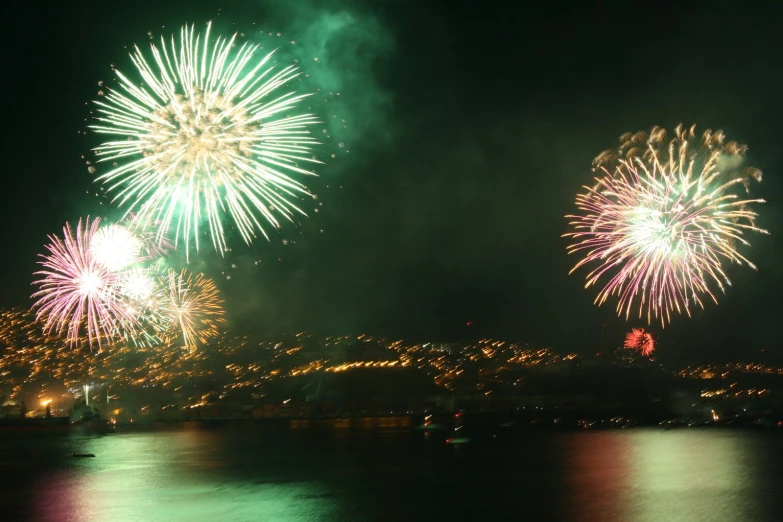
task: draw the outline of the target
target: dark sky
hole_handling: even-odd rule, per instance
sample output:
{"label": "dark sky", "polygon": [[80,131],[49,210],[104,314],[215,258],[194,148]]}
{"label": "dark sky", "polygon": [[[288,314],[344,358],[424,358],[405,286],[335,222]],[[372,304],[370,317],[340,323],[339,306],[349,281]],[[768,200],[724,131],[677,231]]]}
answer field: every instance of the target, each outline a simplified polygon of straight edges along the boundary
{"label": "dark sky", "polygon": [[[735,267],[728,270],[734,284],[720,304],[690,318],[678,317],[664,330],[653,324],[663,344],[686,353],[753,358],[761,349],[782,354],[778,325],[783,313],[780,220],[783,198],[780,121],[783,115],[782,8],[710,2],[669,7],[655,2],[636,9],[624,1],[587,9],[568,4],[509,8],[509,2],[411,1],[361,2],[223,2],[219,15],[214,2],[138,2],[67,2],[51,7],[29,1],[10,8],[2,35],[5,52],[2,220],[5,225],[3,267],[6,275],[0,306],[28,305],[35,262],[49,234],[87,214],[117,216],[86,193],[95,187],[81,157],[97,144],[95,136],[79,134],[100,80],[111,80],[110,63],[130,71],[125,45],[148,43],[146,32],[214,19],[220,28],[254,32],[258,26],[283,33],[283,38],[318,46],[318,21],[344,15],[350,23],[327,36],[321,49],[331,85],[341,90],[342,110],[350,126],[344,154],[320,171],[322,178],[310,187],[320,193],[321,211],[299,227],[291,226],[247,248],[237,236],[230,239],[233,250],[225,259],[205,248],[191,268],[208,270],[223,290],[234,329],[266,334],[305,329],[326,333],[366,332],[389,336],[452,339],[491,335],[586,352],[596,350],[604,323],[611,341],[618,341],[631,325],[615,317],[613,305],[593,306],[594,291],[583,290],[584,273],[567,276],[573,260],[566,256],[563,234],[576,191],[590,180],[591,159],[616,143],[620,133],[683,123],[724,130],[728,137],[750,145],[748,163],[765,171],[765,179],[753,192],[767,199],[761,222],[773,235],[753,237],[748,253],[760,270]],[[304,70],[316,65],[303,59]]]}

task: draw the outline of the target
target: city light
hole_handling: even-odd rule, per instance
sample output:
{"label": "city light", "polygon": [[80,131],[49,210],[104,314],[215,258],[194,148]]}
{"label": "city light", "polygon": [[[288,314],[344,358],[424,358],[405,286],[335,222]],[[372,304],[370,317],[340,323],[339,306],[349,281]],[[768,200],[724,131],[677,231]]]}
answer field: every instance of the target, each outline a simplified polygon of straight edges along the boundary
{"label": "city light", "polygon": [[[155,411],[192,411],[207,416],[218,405],[240,400],[255,402],[271,400],[274,390],[291,380],[295,389],[304,389],[299,399],[287,393],[275,402],[296,412],[303,397],[318,393],[319,380],[328,377],[350,378],[354,375],[371,374],[384,381],[403,374],[407,380],[418,374],[434,387],[432,392],[459,393],[489,401],[500,401],[525,391],[528,375],[541,369],[568,372],[578,369],[586,361],[574,353],[560,353],[552,348],[492,339],[458,343],[430,342],[419,343],[364,335],[320,337],[304,332],[267,340],[252,340],[247,336],[235,336],[225,333],[211,339],[199,351],[184,350],[178,341],[143,347],[120,344],[109,351],[91,352],[86,346],[70,349],[64,340],[44,334],[29,310],[0,310],[0,381],[9,390],[5,407],[14,408],[33,395],[44,409],[56,402],[65,407],[79,400],[103,408],[111,404],[111,418],[138,418],[153,411],[149,405],[135,413],[127,407],[126,398],[145,390],[159,395],[163,405]],[[688,381],[710,383],[695,394],[700,401],[763,400],[771,395],[770,387],[742,385],[737,382],[743,375],[783,375],[783,367],[737,362],[729,364],[693,366],[670,370],[676,378]],[[618,347],[618,358],[609,364],[637,366],[644,365],[652,371],[664,371],[647,358],[621,356],[629,351]]]}

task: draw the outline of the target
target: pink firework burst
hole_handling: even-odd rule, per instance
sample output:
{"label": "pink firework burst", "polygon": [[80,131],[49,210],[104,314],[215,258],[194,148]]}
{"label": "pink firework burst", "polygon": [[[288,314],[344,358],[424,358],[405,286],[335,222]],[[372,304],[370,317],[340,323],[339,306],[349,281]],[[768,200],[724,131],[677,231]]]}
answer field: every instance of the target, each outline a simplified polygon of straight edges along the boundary
{"label": "pink firework burst", "polygon": [[92,221],[87,217],[84,221],[80,219],[74,231],[68,223],[64,226],[62,238],[55,236],[49,236],[51,243],[47,245],[48,255],[42,255],[43,259],[40,263],[45,269],[35,273],[41,277],[33,283],[40,289],[32,295],[38,301],[33,305],[37,310],[36,318],[44,323],[44,330],[47,334],[53,331],[60,335],[65,334],[66,341],[71,345],[77,344],[81,334],[86,333],[89,345],[97,344],[101,347],[102,343],[116,337],[118,323],[134,320],[127,313],[125,304],[119,299],[115,290],[118,276],[103,264],[97,261],[91,251],[91,240],[99,228],[99,218]]}
{"label": "pink firework burst", "polygon": [[624,347],[630,349],[638,351],[645,356],[651,355],[655,349],[655,342],[651,333],[646,331],[642,328],[634,328],[631,332],[626,335]]}
{"label": "pink firework burst", "polygon": [[586,286],[602,285],[594,302],[600,305],[611,297],[617,298],[617,313],[628,319],[634,308],[650,322],[656,317],[664,327],[676,312],[690,315],[693,304],[703,309],[706,300],[717,302],[717,294],[731,284],[725,269],[729,263],[756,267],[740,250],[750,245],[745,235],[752,232],[768,233],[755,225],[757,214],[751,207],[764,200],[744,197],[752,180],[761,181],[761,172],[752,168],[740,169],[746,147],[735,142],[724,143],[724,133],[707,131],[699,138],[694,128],[684,129],[679,126],[670,140],[664,130],[655,127],[649,134],[642,132],[623,136],[620,149],[602,154],[595,161],[599,176],[595,178],[596,184],[577,196],[576,205],[581,213],[568,216],[571,231],[564,235],[574,240],[567,250],[582,257],[571,271],[590,265]]}

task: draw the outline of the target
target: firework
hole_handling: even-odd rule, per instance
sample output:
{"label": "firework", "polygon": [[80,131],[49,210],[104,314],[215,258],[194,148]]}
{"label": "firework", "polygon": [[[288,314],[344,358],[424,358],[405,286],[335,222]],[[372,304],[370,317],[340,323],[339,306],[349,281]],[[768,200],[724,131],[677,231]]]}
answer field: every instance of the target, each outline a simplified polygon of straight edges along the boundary
{"label": "firework", "polygon": [[131,229],[142,245],[142,254],[141,261],[151,262],[156,262],[166,257],[174,248],[168,237],[160,227],[158,223],[143,223],[137,219],[134,214],[130,214],[126,219],[127,227]]}
{"label": "firework", "polygon": [[166,294],[162,305],[162,309],[167,321],[167,335],[170,343],[179,338],[186,348],[193,349],[199,343],[205,343],[219,332],[218,325],[224,321],[224,311],[217,287],[212,280],[200,274],[194,275],[184,271],[180,273],[169,271],[164,280]]}
{"label": "firework", "polygon": [[120,322],[119,336],[127,343],[137,347],[147,347],[161,344],[161,337],[166,324],[165,317],[161,308],[164,296],[161,286],[154,271],[150,269],[136,268],[119,275],[118,288],[122,296],[127,316],[133,320]]}
{"label": "firework", "polygon": [[68,344],[75,345],[83,329],[91,346],[96,343],[100,346],[105,339],[115,336],[119,321],[133,322],[116,292],[117,275],[96,259],[92,252],[91,242],[99,230],[99,218],[91,222],[89,217],[78,222],[75,232],[68,223],[63,230],[63,237],[49,236],[51,242],[47,247],[49,255],[42,255],[44,270],[35,273],[41,277],[33,283],[40,287],[33,297],[38,299],[34,306],[37,310],[37,319],[43,321],[45,333],[55,332],[59,335],[65,334]]}
{"label": "firework", "polygon": [[80,220],[75,236],[69,225],[65,225],[65,239],[51,237],[50,256],[46,256],[43,264],[48,270],[37,273],[43,277],[36,283],[42,288],[33,296],[40,298],[35,306],[39,308],[38,317],[43,321],[46,332],[65,333],[67,342],[72,346],[82,341],[85,333],[88,345],[111,343],[122,340],[141,347],[158,343],[160,331],[165,322],[160,311],[163,295],[157,269],[169,245],[164,235],[158,244],[144,230],[134,226],[132,219],[123,224],[106,224],[87,218],[83,225]]}
{"label": "firework", "polygon": [[111,224],[98,229],[90,241],[90,250],[96,261],[114,273],[120,270],[140,261],[142,252],[142,244],[138,237],[125,227],[119,225]]}
{"label": "firework", "polygon": [[655,343],[651,333],[647,332],[642,328],[634,328],[631,332],[626,335],[624,347],[630,349],[639,351],[642,355],[647,356],[651,355],[655,348]]}
{"label": "firework", "polygon": [[204,34],[196,34],[193,26],[181,28],[179,43],[173,36],[169,47],[162,38],[160,47],[151,44],[152,63],[136,47],[131,57],[142,83],[138,85],[117,70],[119,89],[108,89],[103,101],[97,101],[100,125],[91,126],[97,133],[114,136],[95,149],[100,162],[111,162],[116,168],[98,177],[98,181],[109,184],[108,190],[116,192],[115,200],[127,205],[142,223],[159,222],[161,234],[175,230],[175,243],[184,239],[187,256],[193,243],[197,251],[200,234],[208,227],[215,249],[225,251],[224,219],[227,214],[245,241],[250,243],[258,231],[267,237],[261,220],[276,228],[280,226],[279,216],[292,222],[295,213],[306,215],[292,200],[311,195],[303,184],[291,175],[313,175],[299,164],[320,163],[312,157],[312,147],[318,143],[307,129],[320,121],[312,114],[297,112],[302,101],[309,95],[280,91],[301,73],[292,65],[276,71],[270,63],[271,53],[263,57],[257,55],[260,46],[244,44],[234,50],[236,37],[210,39],[210,24]]}
{"label": "firework", "polygon": [[724,263],[731,262],[756,267],[737,250],[743,245],[750,246],[743,234],[750,231],[768,233],[755,225],[757,214],[750,208],[753,203],[763,203],[762,199],[747,199],[737,194],[739,186],[749,190],[750,180],[761,181],[761,172],[753,168],[739,169],[746,147],[733,142],[725,143],[724,133],[707,131],[698,140],[694,127],[685,130],[679,125],[670,141],[664,130],[656,127],[650,132],[623,135],[620,149],[604,153],[595,160],[597,184],[576,197],[576,205],[582,214],[569,216],[571,232],[564,235],[575,240],[568,248],[569,253],[582,253],[583,257],[570,272],[589,264],[597,264],[587,276],[586,288],[607,278],[595,301],[600,306],[612,295],[618,298],[617,313],[629,318],[632,308],[638,307],[639,318],[646,314],[649,323],[654,316],[664,326],[671,321],[672,313],[685,313],[690,316],[693,302],[703,309],[705,297],[717,303],[715,287],[723,293],[730,282],[724,270]]}
{"label": "firework", "polygon": [[147,302],[154,298],[156,292],[157,286],[156,282],[148,270],[142,269],[134,269],[123,273],[119,278],[118,284],[120,292],[129,299],[135,302]]}

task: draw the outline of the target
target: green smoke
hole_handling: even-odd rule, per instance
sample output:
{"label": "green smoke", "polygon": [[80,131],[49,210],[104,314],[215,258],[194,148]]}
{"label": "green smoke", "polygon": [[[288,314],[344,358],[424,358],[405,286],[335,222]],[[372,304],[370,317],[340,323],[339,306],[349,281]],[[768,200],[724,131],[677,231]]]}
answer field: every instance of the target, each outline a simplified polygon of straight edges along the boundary
{"label": "green smoke", "polygon": [[318,94],[313,99],[313,109],[323,117],[331,142],[338,145],[338,154],[350,150],[352,155],[360,155],[362,149],[370,149],[391,136],[387,115],[391,102],[391,96],[378,79],[384,68],[384,59],[388,57],[393,49],[393,38],[376,16],[349,3],[281,0],[269,3],[269,17],[258,25],[265,29],[263,36],[269,39],[269,32],[282,31],[285,45],[278,49],[278,63],[296,60],[306,77],[302,87]]}

